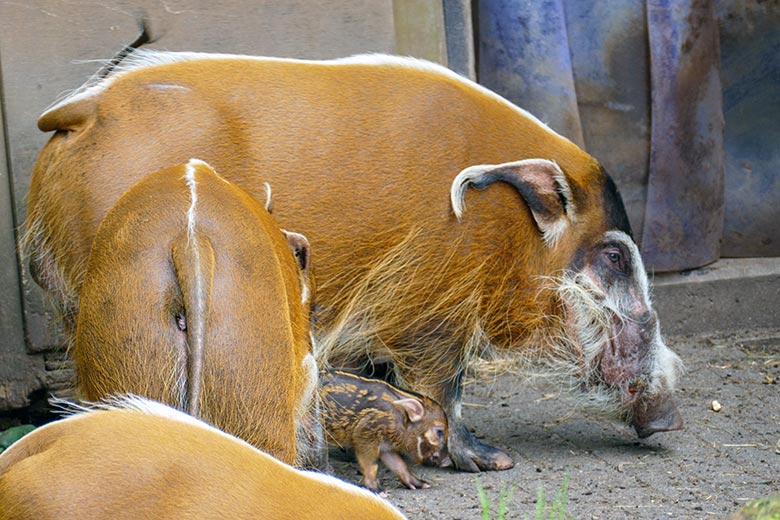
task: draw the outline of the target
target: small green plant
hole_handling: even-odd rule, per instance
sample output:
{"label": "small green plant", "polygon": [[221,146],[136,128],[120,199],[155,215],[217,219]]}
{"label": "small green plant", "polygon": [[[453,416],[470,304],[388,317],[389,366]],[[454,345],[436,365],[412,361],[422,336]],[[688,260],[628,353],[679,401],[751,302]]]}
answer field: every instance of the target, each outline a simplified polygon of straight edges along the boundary
{"label": "small green plant", "polygon": [[[511,498],[514,493],[515,489],[514,487],[507,488],[505,484],[502,481],[499,492],[498,515],[495,520],[504,520],[507,510],[507,503]],[[482,520],[491,520],[491,501],[482,484],[479,478],[476,478],[477,492],[482,511]]]}
{"label": "small green plant", "polygon": [[729,516],[727,520],[780,520],[780,495],[776,496],[756,499],[750,502],[738,511]]}
{"label": "small green plant", "polygon": [[[558,489],[551,504],[548,505],[544,494],[544,490],[541,484],[538,489],[534,520],[567,520],[566,510],[568,501],[569,481],[569,472],[567,468],[564,478],[564,481]],[[509,488],[502,482],[499,492],[498,511],[495,520],[504,520],[507,513],[507,504],[516,490],[514,486]],[[486,491],[479,478],[476,479],[477,492],[481,507],[482,515],[482,520],[491,520],[491,500]],[[528,520],[529,516],[526,514],[523,519]]]}
{"label": "small green plant", "polygon": [[[542,484],[539,486],[534,520],[567,520],[566,509],[568,500],[569,480],[569,473],[568,468],[565,474],[563,483],[559,488],[552,502],[549,507],[549,511],[547,511],[548,507],[546,501]],[[525,518],[528,518],[526,514]]]}

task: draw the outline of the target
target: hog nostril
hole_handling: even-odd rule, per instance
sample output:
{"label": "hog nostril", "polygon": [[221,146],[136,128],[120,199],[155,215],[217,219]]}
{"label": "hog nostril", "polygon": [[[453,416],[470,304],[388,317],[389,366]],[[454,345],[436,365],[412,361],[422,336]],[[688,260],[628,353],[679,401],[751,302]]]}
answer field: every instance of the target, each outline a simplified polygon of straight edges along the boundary
{"label": "hog nostril", "polygon": [[630,382],[627,388],[627,391],[630,396],[634,396],[645,391],[646,387],[646,383],[641,376],[637,376]]}

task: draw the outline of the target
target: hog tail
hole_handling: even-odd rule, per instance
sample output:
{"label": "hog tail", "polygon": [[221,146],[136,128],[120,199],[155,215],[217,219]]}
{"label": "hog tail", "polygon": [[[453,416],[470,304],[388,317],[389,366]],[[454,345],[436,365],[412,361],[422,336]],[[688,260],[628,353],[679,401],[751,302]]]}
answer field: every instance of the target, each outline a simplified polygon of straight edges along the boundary
{"label": "hog tail", "polygon": [[187,214],[188,223],[186,232],[178,237],[172,248],[172,256],[176,278],[181,289],[183,309],[183,324],[186,331],[186,352],[178,352],[179,388],[179,405],[193,416],[198,416],[200,393],[202,381],[206,328],[206,320],[210,306],[211,292],[215,269],[215,255],[209,238],[197,230],[198,201],[197,192],[196,171],[200,163],[193,160],[187,165],[186,182],[190,191],[191,205]]}
{"label": "hog tail", "polygon": [[182,293],[187,344],[186,351],[178,353],[180,374],[185,377],[180,387],[179,401],[182,409],[194,416],[198,416],[200,391],[202,380],[206,319],[208,313],[211,288],[215,264],[214,253],[208,238],[199,233],[195,232],[175,244],[173,248],[173,262],[177,280]]}

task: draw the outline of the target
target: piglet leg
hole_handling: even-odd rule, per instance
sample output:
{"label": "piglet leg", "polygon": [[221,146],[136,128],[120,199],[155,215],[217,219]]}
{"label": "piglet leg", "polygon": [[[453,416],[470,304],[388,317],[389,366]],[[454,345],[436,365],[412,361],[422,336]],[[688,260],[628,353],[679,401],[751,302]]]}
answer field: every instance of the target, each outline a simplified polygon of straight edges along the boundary
{"label": "piglet leg", "polygon": [[375,443],[371,445],[354,446],[356,458],[360,467],[361,473],[363,476],[359,484],[370,490],[376,492],[380,491],[377,476],[378,470],[379,448]]}
{"label": "piglet leg", "polygon": [[412,474],[402,457],[396,452],[388,450],[381,450],[380,455],[381,459],[384,463],[401,481],[409,489],[423,489],[431,487],[428,483],[418,478]]}

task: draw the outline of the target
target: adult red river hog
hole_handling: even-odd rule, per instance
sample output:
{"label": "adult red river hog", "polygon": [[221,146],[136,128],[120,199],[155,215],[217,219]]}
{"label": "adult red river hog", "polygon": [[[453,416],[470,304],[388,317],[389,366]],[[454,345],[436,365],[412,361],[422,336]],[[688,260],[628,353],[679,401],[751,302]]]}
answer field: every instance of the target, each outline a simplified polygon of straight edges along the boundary
{"label": "adult red river hog", "polygon": [[[298,428],[302,426],[318,378],[311,348],[306,280],[282,231],[265,208],[243,190],[223,179],[207,164],[195,159],[146,176],[121,196],[99,225],[87,263],[73,345],[69,351],[76,364],[78,397],[93,401],[115,394],[132,393],[170,404],[245,440],[290,464],[296,460]],[[289,235],[297,251],[308,246],[299,234]]]}
{"label": "adult red river hog", "polygon": [[399,384],[440,401],[450,417],[450,451],[456,466],[468,470],[511,468],[510,456],[475,439],[461,419],[461,377],[471,357],[495,350],[537,360],[585,402],[630,422],[641,437],[683,426],[671,396],[680,367],[679,358],[665,346],[650,298],[646,274],[616,186],[595,159],[524,111],[486,89],[442,67],[420,60],[380,55],[363,55],[327,62],[153,51],[133,53],[111,72],[96,79],[40,116],[39,129],[55,132],[35,166],[29,196],[27,243],[33,277],[60,298],[66,311],[76,309],[87,255],[98,224],[121,192],[147,173],[197,154],[257,198],[264,198],[262,181],[271,181],[279,197],[273,213],[282,225],[306,233],[319,257],[317,268],[319,313],[316,334],[322,342],[322,356],[335,364],[357,361],[392,362]]}
{"label": "adult red river hog", "polygon": [[241,440],[162,404],[134,397],[123,398],[46,425],[27,435],[0,455],[0,520],[67,520],[71,519],[108,520],[170,520],[343,519],[403,520],[404,516],[394,507],[371,492],[323,474],[296,470]]}

